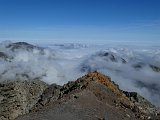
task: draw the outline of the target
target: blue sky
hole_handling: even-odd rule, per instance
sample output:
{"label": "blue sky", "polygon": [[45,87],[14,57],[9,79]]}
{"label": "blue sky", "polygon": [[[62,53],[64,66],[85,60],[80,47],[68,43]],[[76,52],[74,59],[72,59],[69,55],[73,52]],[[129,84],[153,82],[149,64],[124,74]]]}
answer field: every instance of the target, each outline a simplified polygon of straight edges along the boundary
{"label": "blue sky", "polygon": [[156,43],[160,41],[160,0],[0,0],[0,41],[5,40],[25,41],[38,43],[49,42],[47,43],[64,42],[106,42],[110,41],[117,42],[127,41],[132,42],[136,41],[141,42],[152,42]]}

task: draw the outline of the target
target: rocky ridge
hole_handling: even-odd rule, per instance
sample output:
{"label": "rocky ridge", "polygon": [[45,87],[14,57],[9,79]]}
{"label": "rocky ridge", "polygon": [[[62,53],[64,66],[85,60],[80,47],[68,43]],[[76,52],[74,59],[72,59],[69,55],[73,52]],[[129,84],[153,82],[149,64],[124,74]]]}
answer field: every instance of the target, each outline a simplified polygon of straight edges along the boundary
{"label": "rocky ridge", "polygon": [[[90,120],[124,120],[122,119],[129,120],[156,120],[160,119],[160,114],[156,107],[135,92],[131,92],[123,91],[119,89],[118,85],[111,81],[111,78],[100,73],[96,72],[92,72],[80,78],[75,81],[70,81],[62,86],[54,84],[48,86],[48,85],[39,81],[28,81],[30,82],[25,81],[17,82],[20,84],[13,84],[13,82],[0,84],[0,92],[2,96],[0,100],[0,120],[11,120],[17,117],[17,120],[33,120],[37,119],[42,120],[62,119],[71,120],[83,120],[81,119]],[[7,96],[7,100],[3,98]]]}
{"label": "rocky ridge", "polygon": [[[92,72],[80,78],[75,81],[71,81],[66,84],[62,86],[58,86],[55,84],[53,84],[46,89],[41,96],[41,98],[35,105],[32,109],[30,114],[26,116],[18,118],[18,120],[27,119],[40,119],[45,119],[50,120],[51,118],[50,117],[58,119],[91,119],[95,120],[100,119],[120,119],[118,120],[125,119],[145,119],[143,120],[150,119],[159,119],[159,114],[155,107],[149,102],[145,99],[136,93],[134,92],[129,92],[123,91],[119,89],[118,85],[111,81],[110,77],[104,75],[97,72]],[[51,117],[44,116],[44,114],[46,114]],[[112,114],[116,112],[116,115]],[[59,115],[54,115],[58,113]]]}
{"label": "rocky ridge", "polygon": [[5,47],[8,48],[9,48],[13,51],[17,50],[18,49],[22,49],[28,51],[33,51],[33,49],[42,50],[44,50],[40,47],[38,47],[28,43],[24,42],[14,42],[16,43],[12,43]]}

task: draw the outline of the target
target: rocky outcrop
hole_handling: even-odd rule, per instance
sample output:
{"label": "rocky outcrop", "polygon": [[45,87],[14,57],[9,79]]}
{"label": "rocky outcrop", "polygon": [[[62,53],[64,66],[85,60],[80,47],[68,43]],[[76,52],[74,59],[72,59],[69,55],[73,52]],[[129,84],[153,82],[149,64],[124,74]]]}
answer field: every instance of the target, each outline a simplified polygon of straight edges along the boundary
{"label": "rocky outcrop", "polygon": [[4,52],[0,52],[0,58],[7,59],[8,57]]}
{"label": "rocky outcrop", "polygon": [[155,65],[149,65],[152,70],[156,72],[160,72],[160,67]]}
{"label": "rocky outcrop", "polygon": [[107,120],[120,120],[124,119],[129,120],[143,119],[144,120],[151,119],[155,120],[160,118],[159,113],[155,107],[145,99],[136,93],[134,92],[129,92],[123,91],[119,89],[118,85],[111,81],[110,77],[104,75],[97,72],[92,72],[80,78],[75,81],[68,82],[68,83],[62,86],[57,86],[59,85],[54,84],[48,87],[43,93],[40,99],[32,109],[30,114],[20,117],[16,120],[33,120],[37,119],[41,120],[45,119],[46,120],[52,120],[52,118],[57,119],[64,119],[68,120],[73,119],[77,120],[82,119],[95,120],[100,119]]}
{"label": "rocky outcrop", "polygon": [[[89,59],[87,58],[88,59],[84,61],[80,66],[80,70],[83,72],[92,72],[98,70],[98,69],[101,64],[101,63],[98,61],[101,60],[105,63],[107,64],[110,63],[116,63],[127,64],[127,60],[126,60],[123,58],[119,56],[112,52],[102,51],[99,52],[89,57]],[[107,69],[112,69],[109,67],[107,67]],[[99,63],[100,63],[100,64],[96,64]],[[92,65],[93,63],[93,67]]]}
{"label": "rocky outcrop", "polygon": [[148,64],[140,62],[138,63],[137,63],[131,66],[137,70],[140,70],[145,67],[149,67],[152,71],[156,72],[160,72],[160,67],[157,65]]}
{"label": "rocky outcrop", "polygon": [[[141,70],[145,69],[143,68],[148,68],[154,72],[155,72],[159,73],[160,71],[160,66],[157,62],[157,64],[154,63],[154,64],[147,63],[146,61],[137,60],[133,60],[128,58],[128,61],[127,59],[122,57],[115,53],[107,51],[101,51],[97,53],[92,55],[88,58],[85,60],[84,61],[79,67],[80,67],[80,71],[83,72],[91,72],[96,71],[104,67],[106,69],[107,69],[118,72],[124,72],[120,69],[117,69],[117,67],[113,67],[113,65],[111,68],[110,64],[117,65],[115,64],[120,64],[123,68],[123,64],[125,68],[126,64],[127,65],[132,68],[136,70],[136,71]],[[102,65],[101,63],[102,61],[104,66],[100,66]]]}
{"label": "rocky outcrop", "polygon": [[17,42],[13,43],[11,43],[5,47],[8,48],[13,52],[16,51],[20,51],[18,50],[22,51],[23,50],[29,52],[33,52],[35,50],[40,51],[38,52],[42,55],[44,55],[44,48],[37,46],[24,42]]}
{"label": "rocky outcrop", "polygon": [[0,52],[0,60],[9,61],[12,59],[13,59],[13,58],[9,56],[5,53],[4,52]]}
{"label": "rocky outcrop", "polygon": [[30,109],[36,104],[39,99],[41,94],[43,93],[44,89],[46,89],[48,85],[46,83],[36,80],[34,81],[4,81],[0,83],[0,120],[10,120],[14,119],[20,115],[22,115],[28,113],[29,113]]}
{"label": "rocky outcrop", "polygon": [[13,51],[15,51],[17,49],[23,49],[28,51],[32,51],[34,49],[42,49],[38,47],[28,43],[24,42],[15,42],[17,43],[12,43],[7,46],[7,48],[9,48]]}
{"label": "rocky outcrop", "polygon": [[59,99],[63,98],[63,96],[70,94],[72,91],[79,90],[87,89],[87,86],[94,81],[95,82],[101,83],[102,84],[106,86],[108,86],[106,87],[117,95],[121,95],[124,93],[121,93],[117,85],[112,82],[111,81],[110,77],[107,76],[107,77],[99,73],[95,72],[88,74],[87,75],[80,78],[75,81],[70,81],[66,84],[65,84],[62,86],[61,86],[54,84],[50,85],[43,93],[40,100],[38,102],[35,107],[38,107],[39,110],[39,107],[42,107],[49,103],[51,103],[57,101]]}
{"label": "rocky outcrop", "polygon": [[37,80],[33,81],[5,81],[0,83],[0,120],[11,120],[16,118],[18,120],[50,120],[54,119],[77,120],[84,119],[89,120],[124,120],[122,119],[129,120],[156,120],[160,119],[160,112],[156,109],[154,105],[153,105],[144,98],[139,95],[135,92],[131,92],[123,91],[119,89],[118,85],[111,81],[111,78],[100,73],[96,72],[92,72],[80,78],[75,81],[71,81],[61,86],[53,84],[49,86],[43,82]]}
{"label": "rocky outcrop", "polygon": [[128,97],[130,101],[134,103],[134,106],[133,111],[136,112],[140,113],[141,116],[137,116],[140,117],[142,119],[154,119],[152,120],[159,119],[160,117],[159,115],[158,117],[159,112],[157,108],[156,110],[156,107],[143,97],[139,95],[139,94],[135,92],[131,92],[123,91],[124,94]]}
{"label": "rocky outcrop", "polygon": [[125,59],[118,56],[114,53],[110,52],[103,51],[103,52],[98,53],[97,56],[102,57],[106,60],[109,61],[116,62],[120,62],[126,64],[124,63],[128,63],[127,62]]}

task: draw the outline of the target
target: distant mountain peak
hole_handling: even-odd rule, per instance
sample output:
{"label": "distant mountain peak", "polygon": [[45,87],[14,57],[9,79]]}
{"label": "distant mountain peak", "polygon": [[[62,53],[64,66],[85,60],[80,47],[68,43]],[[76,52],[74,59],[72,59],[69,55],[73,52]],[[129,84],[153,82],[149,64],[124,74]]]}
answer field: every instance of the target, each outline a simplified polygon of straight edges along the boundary
{"label": "distant mountain peak", "polygon": [[37,46],[35,46],[26,42],[14,42],[16,43],[11,43],[7,46],[6,47],[6,48],[10,48],[13,52],[14,51],[18,49],[22,49],[28,51],[33,51],[33,49],[36,49],[41,50],[43,49]]}

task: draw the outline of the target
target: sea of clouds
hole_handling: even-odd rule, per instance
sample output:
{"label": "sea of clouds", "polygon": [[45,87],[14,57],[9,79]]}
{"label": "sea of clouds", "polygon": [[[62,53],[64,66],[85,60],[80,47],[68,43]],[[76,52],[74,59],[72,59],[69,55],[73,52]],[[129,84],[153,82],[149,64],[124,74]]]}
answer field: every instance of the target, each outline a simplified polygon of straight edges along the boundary
{"label": "sea of clouds", "polygon": [[37,79],[42,80],[49,84],[56,83],[61,85],[68,82],[68,81],[75,80],[79,77],[89,72],[96,70],[105,74],[111,77],[114,82],[118,84],[121,89],[129,91],[133,91],[137,92],[146,98],[154,104],[160,106],[160,52],[160,48],[157,46],[144,46],[118,45],[111,45],[107,44],[103,45],[90,45],[70,43],[62,44],[35,45],[27,44],[22,42],[16,44],[9,41],[5,41],[0,43],[0,81],[7,80],[33,80]]}

